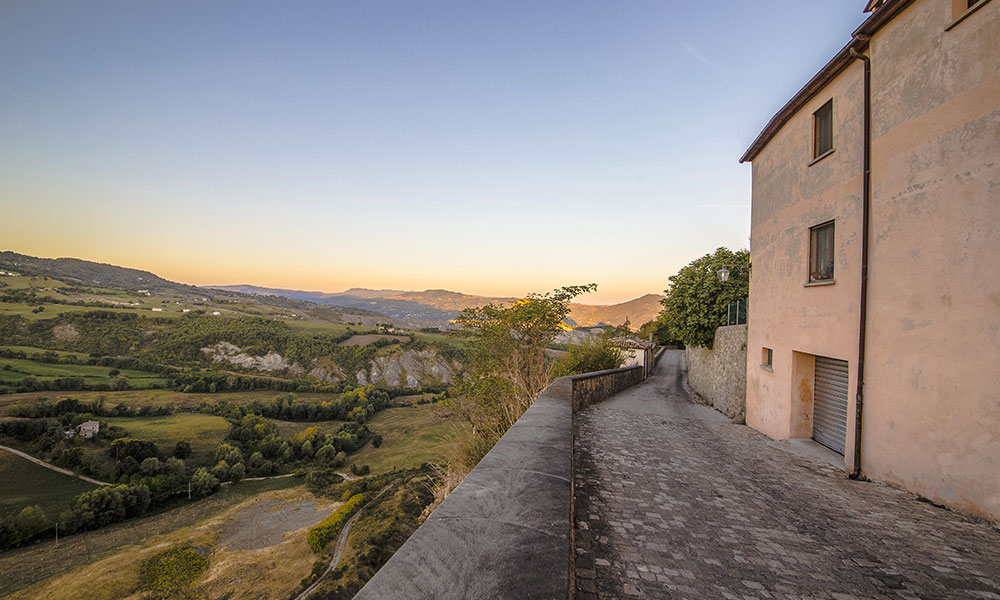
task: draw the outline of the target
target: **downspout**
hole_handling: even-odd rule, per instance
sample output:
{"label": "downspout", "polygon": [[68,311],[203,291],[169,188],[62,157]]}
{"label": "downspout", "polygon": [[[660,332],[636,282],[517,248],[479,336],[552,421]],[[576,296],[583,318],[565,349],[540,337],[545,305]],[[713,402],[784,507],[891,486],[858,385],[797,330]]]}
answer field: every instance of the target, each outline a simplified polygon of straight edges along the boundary
{"label": "downspout", "polygon": [[[864,61],[864,86],[863,157],[863,196],[861,273],[859,335],[854,442],[853,455],[853,469],[850,475],[850,479],[858,479],[861,475],[861,445],[866,335],[868,278],[871,178],[871,62],[869,57],[859,52],[852,46],[849,50],[852,57]],[[868,41],[867,36],[857,35],[856,40],[863,43]]]}

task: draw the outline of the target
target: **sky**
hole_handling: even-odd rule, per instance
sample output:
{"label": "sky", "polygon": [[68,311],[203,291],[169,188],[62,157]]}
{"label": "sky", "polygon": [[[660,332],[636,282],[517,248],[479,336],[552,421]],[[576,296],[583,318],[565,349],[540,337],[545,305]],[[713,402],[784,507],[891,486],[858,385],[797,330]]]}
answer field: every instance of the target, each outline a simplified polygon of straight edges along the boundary
{"label": "sky", "polygon": [[600,288],[581,301],[610,304],[661,291],[680,267],[718,247],[748,248],[751,168],[737,161],[773,114],[848,41],[863,18],[864,0],[646,1],[366,1],[280,2],[246,0],[135,2],[0,0],[0,249],[46,257],[68,256],[148,270],[166,278],[196,285],[241,283],[329,292],[358,287],[418,290],[438,288],[505,297],[595,281]]}

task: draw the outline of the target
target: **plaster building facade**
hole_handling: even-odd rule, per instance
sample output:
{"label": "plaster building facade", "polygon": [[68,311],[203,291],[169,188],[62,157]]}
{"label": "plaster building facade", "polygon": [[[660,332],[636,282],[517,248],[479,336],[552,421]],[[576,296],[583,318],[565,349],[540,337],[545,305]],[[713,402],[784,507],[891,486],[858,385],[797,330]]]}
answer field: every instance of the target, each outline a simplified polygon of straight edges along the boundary
{"label": "plaster building facade", "polygon": [[748,328],[746,423],[774,438],[812,438],[842,454],[848,472],[898,485],[937,502],[1000,521],[1000,2],[961,0],[872,0],[866,8],[871,13],[846,46],[776,114],[740,160],[752,162],[751,274]]}

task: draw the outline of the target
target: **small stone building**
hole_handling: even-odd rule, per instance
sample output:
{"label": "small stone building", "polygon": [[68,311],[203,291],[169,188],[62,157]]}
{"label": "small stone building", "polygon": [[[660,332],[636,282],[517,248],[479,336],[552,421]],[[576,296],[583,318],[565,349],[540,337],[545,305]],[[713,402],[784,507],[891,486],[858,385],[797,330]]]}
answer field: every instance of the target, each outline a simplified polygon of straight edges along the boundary
{"label": "small stone building", "polygon": [[77,426],[77,433],[86,438],[91,438],[98,434],[99,428],[99,422],[91,420],[83,423]]}
{"label": "small stone building", "polygon": [[656,344],[654,342],[631,337],[616,337],[611,340],[612,344],[621,349],[625,360],[623,367],[638,365],[643,366],[643,378],[648,377],[649,373],[653,366],[654,362]]}

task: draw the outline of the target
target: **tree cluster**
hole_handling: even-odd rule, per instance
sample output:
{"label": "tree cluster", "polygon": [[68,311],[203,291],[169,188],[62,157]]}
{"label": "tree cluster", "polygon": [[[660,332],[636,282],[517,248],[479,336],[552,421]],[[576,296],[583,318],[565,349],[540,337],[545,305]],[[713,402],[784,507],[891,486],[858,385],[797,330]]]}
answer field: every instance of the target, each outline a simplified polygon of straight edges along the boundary
{"label": "tree cluster", "polygon": [[[670,285],[662,302],[664,308],[660,317],[675,338],[688,346],[712,347],[715,329],[726,324],[727,308],[730,303],[747,298],[749,289],[750,255],[748,250],[732,251],[726,248],[718,248],[714,254],[707,254],[693,261],[669,278]],[[716,273],[725,266],[730,272],[728,281],[722,282]]]}

